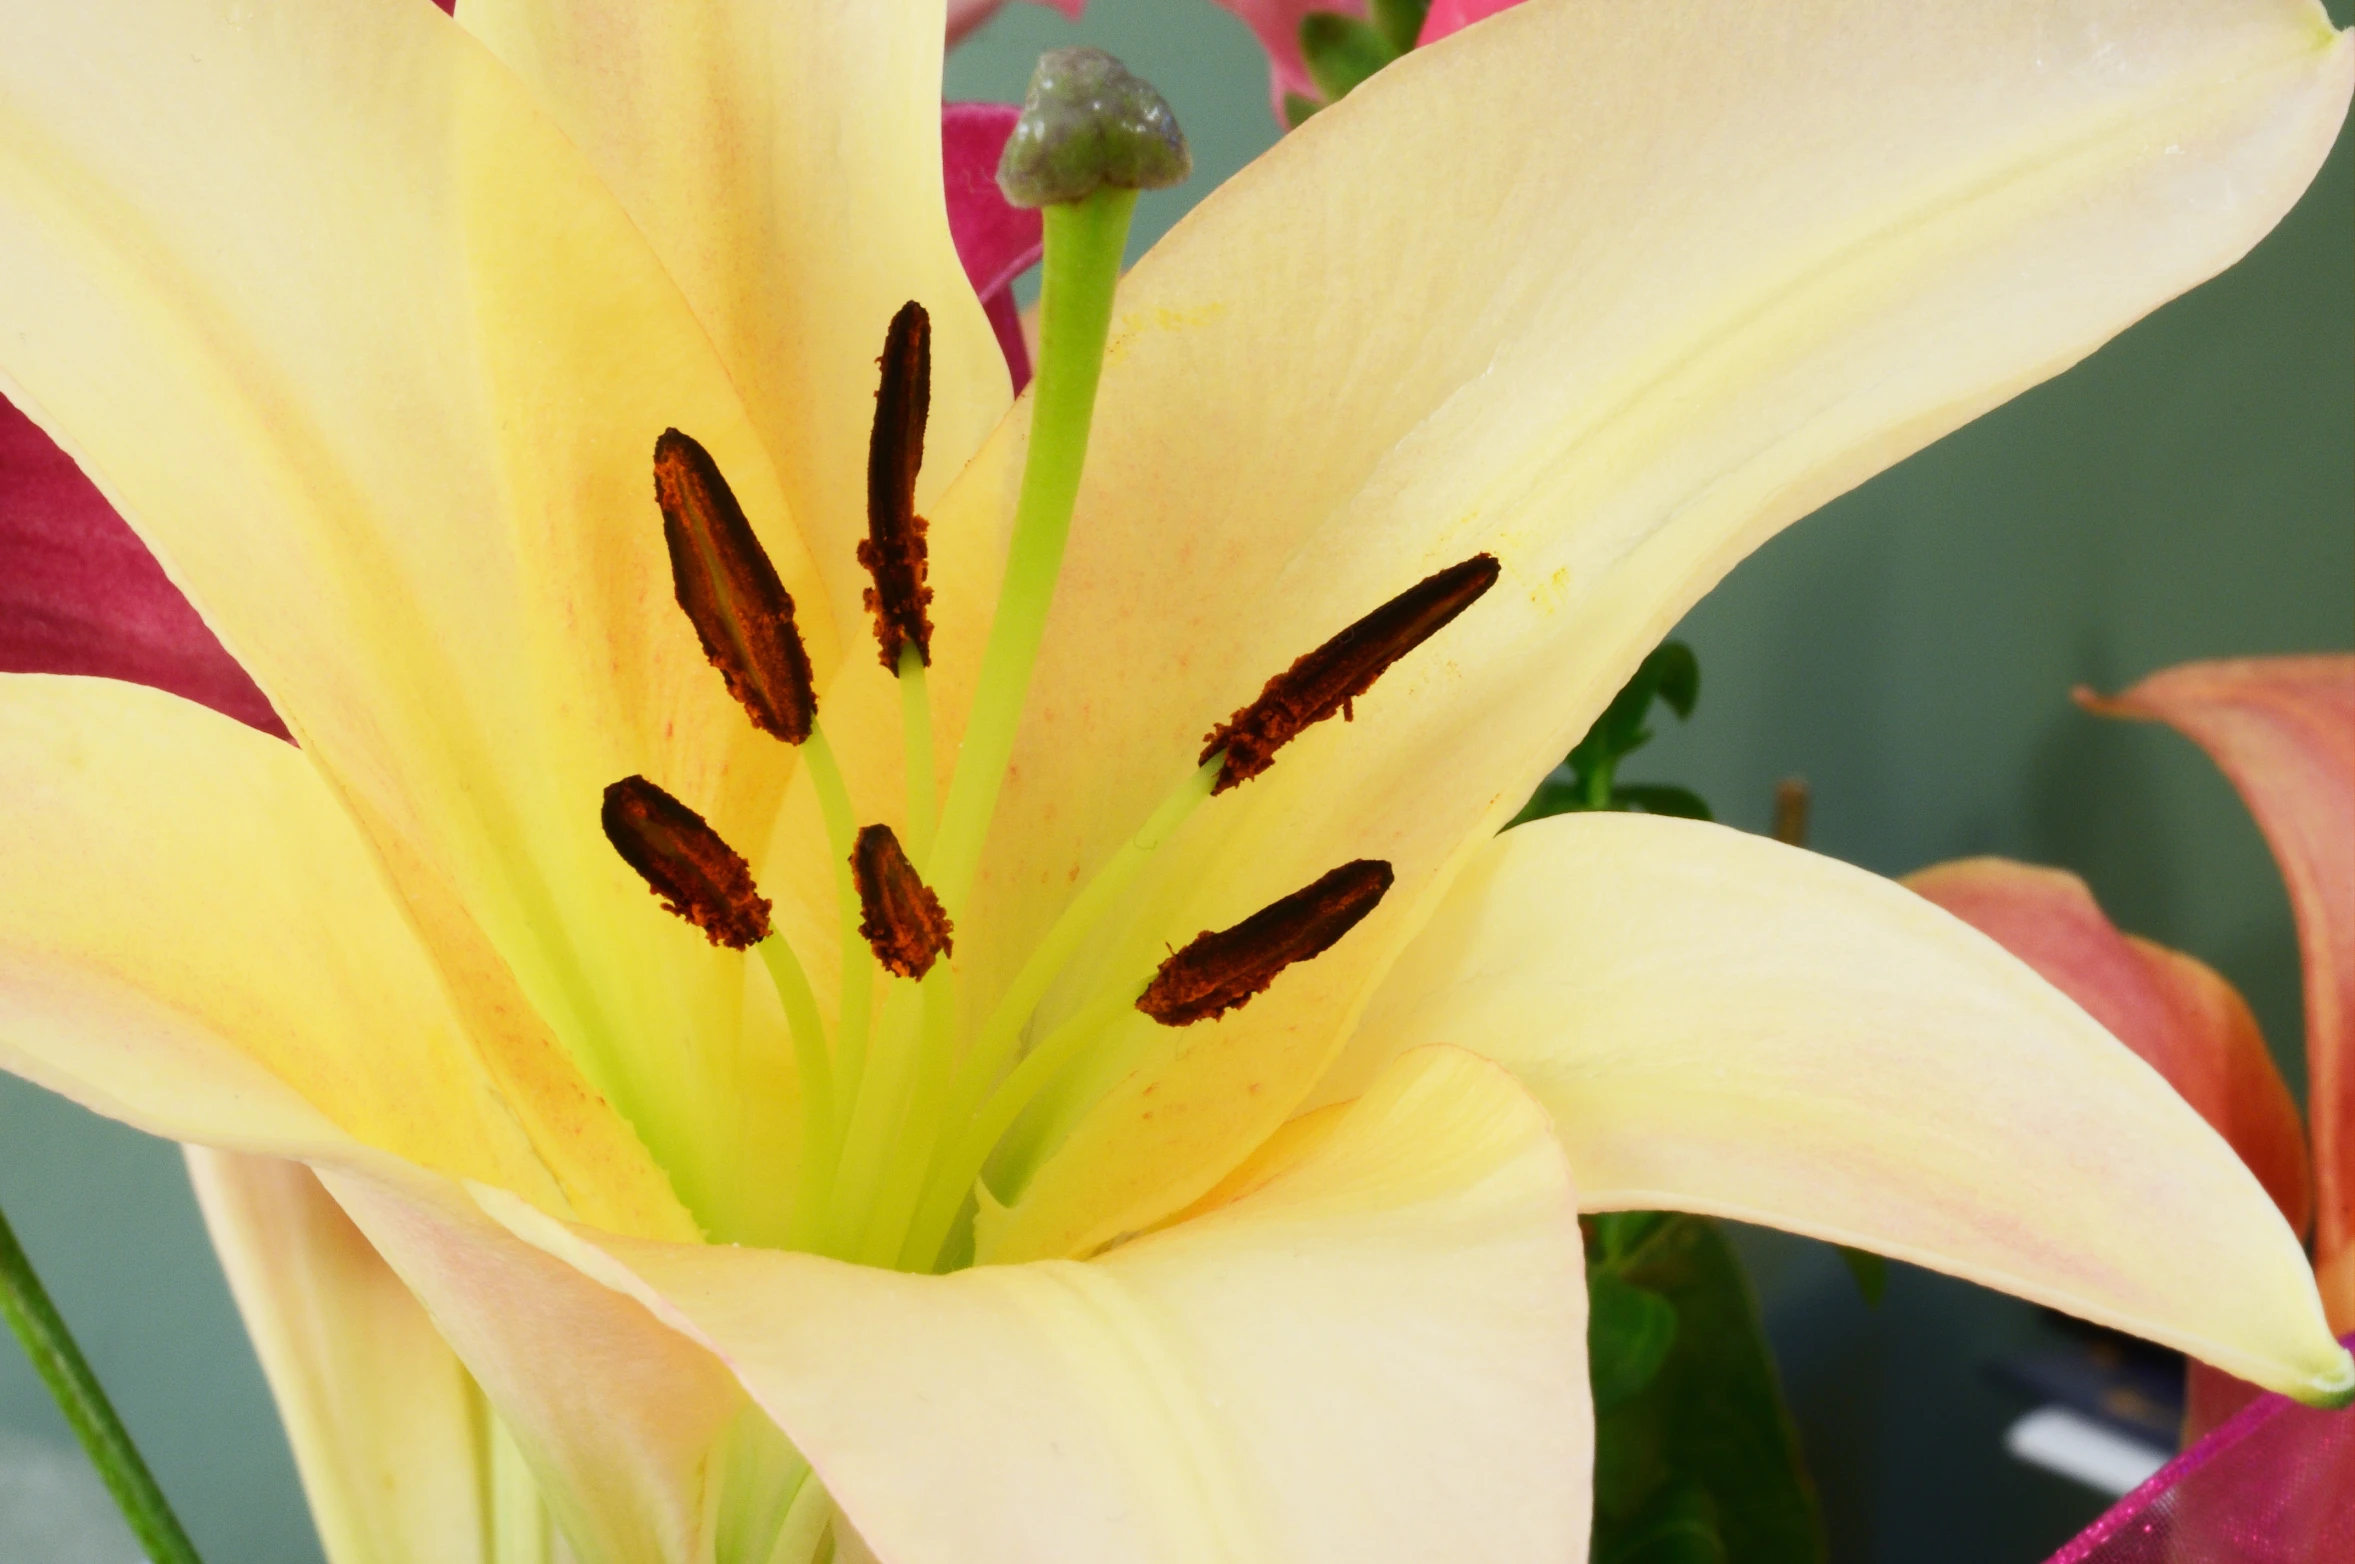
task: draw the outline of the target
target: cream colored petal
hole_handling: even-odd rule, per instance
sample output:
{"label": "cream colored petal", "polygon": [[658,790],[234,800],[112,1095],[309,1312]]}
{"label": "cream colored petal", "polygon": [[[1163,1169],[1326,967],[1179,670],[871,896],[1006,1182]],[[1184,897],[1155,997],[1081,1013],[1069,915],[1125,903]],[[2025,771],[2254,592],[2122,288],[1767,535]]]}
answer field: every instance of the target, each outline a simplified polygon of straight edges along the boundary
{"label": "cream colored petal", "polygon": [[[993,854],[960,954],[986,992],[1058,902],[1192,765],[1203,733],[1313,644],[1426,573],[1486,549],[1503,560],[1503,582],[1481,603],[1250,786],[1205,811],[1094,968],[1100,982],[1148,968],[1166,942],[1225,925],[1349,858],[1390,859],[1399,886],[1349,941],[1232,1018],[1170,1037],[1101,1103],[1017,1212],[1025,1252],[1062,1253],[1150,1219],[1196,1193],[1289,1111],[1330,1058],[1372,980],[1476,844],[1514,812],[1666,629],[1738,559],[1795,517],[2089,351],[2146,311],[2238,258],[2302,192],[2342,121],[2355,51],[2311,0],[1992,0],[1926,9],[1866,0],[1534,0],[1390,66],[1214,194],[1137,266],[1123,287],[1074,534]],[[995,466],[932,513],[940,533],[994,536],[1008,502]]]}
{"label": "cream colored petal", "polygon": [[485,1410],[465,1371],[409,1292],[310,1172],[298,1162],[189,1148],[189,1173],[215,1246],[279,1407],[329,1564],[459,1564],[488,1558],[483,1476],[488,1469]]}
{"label": "cream colored petal", "polygon": [[927,1277],[888,1273],[802,1255],[628,1242],[551,1222],[513,1201],[491,1202],[504,1221],[712,1346],[807,1454],[875,1557],[890,1564],[1105,1564],[1116,1561],[1560,1561],[1584,1550],[1593,1446],[1585,1373],[1583,1260],[1567,1172],[1538,1108],[1501,1070],[1453,1050],[1424,1050],[1397,1063],[1339,1122],[1230,1203],[1083,1263],[1059,1261]]}
{"label": "cream colored petal", "polygon": [[[396,1275],[410,1288],[513,1436],[578,1564],[709,1564],[730,1479],[745,1466],[735,1447],[748,1402],[724,1368],[709,1353],[667,1328],[637,1302],[597,1285],[487,1220],[459,1186],[410,1170],[388,1169],[365,1174],[323,1169],[323,1183]],[[721,1555],[769,1564],[764,1550]]]}
{"label": "cream colored petal", "polygon": [[[643,1159],[603,1108],[563,1119],[552,1149],[576,1155],[554,1181],[475,1057],[434,971],[355,829],[302,755],[281,741],[161,691],[106,680],[13,674],[0,681],[0,1064],[152,1133],[243,1150],[348,1160],[373,1147],[460,1176],[496,1181],[560,1210],[609,1209],[593,1149],[601,1136]],[[551,1060],[539,1109],[580,1084]]]}
{"label": "cream colored petal", "polygon": [[862,592],[869,583],[853,552],[866,531],[866,457],[885,325],[905,301],[919,300],[932,316],[934,385],[918,503],[930,504],[1004,413],[1011,395],[1005,361],[951,242],[944,196],[941,135],[943,0],[882,4],[856,0],[464,0],[458,15],[532,90],[634,217],[710,333],[770,454],[847,638],[865,642]]}
{"label": "cream colored petal", "polygon": [[13,15],[0,59],[0,385],[93,474],[281,712],[377,850],[477,1035],[548,1025],[633,1118],[706,1220],[755,1230],[773,1213],[732,1208],[733,1165],[759,1156],[709,1127],[758,1092],[783,1043],[756,1015],[737,1054],[743,968],[662,915],[600,836],[599,790],[642,771],[748,839],[767,826],[791,761],[733,708],[672,601],[650,481],[653,441],[675,423],[713,449],[796,589],[820,670],[833,666],[836,637],[757,437],[700,327],[642,238],[579,154],[478,44],[427,5],[358,0],[222,5],[205,0],[104,0]]}
{"label": "cream colored petal", "polygon": [[2245,1001],[2224,977],[2194,958],[2117,931],[2076,875],[1995,858],[1975,858],[1936,865],[1907,875],[1901,883],[1990,937],[2027,963],[2157,1071],[2231,1146],[2266,1188],[2295,1235],[2304,1236],[2313,1208],[2310,1167],[2299,1110]]}
{"label": "cream colored petal", "polygon": [[1900,886],[1832,860],[1721,827],[1633,814],[1559,815],[1506,833],[1480,854],[1374,1000],[1361,1039],[1367,1056],[1442,1041],[1476,1049],[1513,1069],[1552,1112],[1588,1210],[1669,1207],[1740,1218],[1887,1253],[2165,1343],[2259,1383],[2312,1399],[2355,1394],[2355,1363],[2331,1340],[2301,1247],[2254,1176],[2162,1077],[1996,943]]}
{"label": "cream colored petal", "polygon": [[2355,1330],[2355,655],[2222,660],[2186,664],[2156,673],[2117,697],[2102,699],[2080,691],[2080,699],[2099,712],[2164,720],[2201,745],[2233,781],[2263,830],[2288,888],[2299,939],[2306,1009],[2308,1084],[2317,1188],[2316,1259],[2333,1324]]}

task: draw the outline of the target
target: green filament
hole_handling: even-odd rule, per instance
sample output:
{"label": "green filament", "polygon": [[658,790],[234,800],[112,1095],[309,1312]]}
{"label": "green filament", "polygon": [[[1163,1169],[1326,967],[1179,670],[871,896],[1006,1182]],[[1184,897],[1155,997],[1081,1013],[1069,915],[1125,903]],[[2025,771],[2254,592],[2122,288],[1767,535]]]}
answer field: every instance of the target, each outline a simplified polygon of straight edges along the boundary
{"label": "green filament", "polygon": [[904,844],[913,865],[922,873],[929,861],[933,841],[936,806],[935,764],[925,661],[912,640],[903,645],[899,660],[898,681],[901,700],[907,793],[907,827]]}
{"label": "green filament", "polygon": [[1088,1004],[1058,1027],[1016,1065],[973,1116],[927,1182],[916,1215],[898,1255],[901,1269],[924,1271],[931,1269],[966,1196],[970,1193],[995,1147],[1034,1098],[1065,1071],[1101,1033],[1131,1012],[1148,983],[1140,979]]}
{"label": "green filament", "polygon": [[963,911],[1015,741],[1064,550],[1084,464],[1118,272],[1137,192],[1106,185],[1079,201],[1044,208],[1045,248],[1041,306],[1041,354],[1033,395],[1029,442],[1007,565],[955,773],[945,802],[927,878],[953,918]]}
{"label": "green filament", "polygon": [[821,1236],[835,1159],[835,1128],[831,1061],[825,1032],[807,976],[795,953],[781,935],[773,935],[756,946],[776,988],[792,1037],[801,1101],[802,1139],[799,1180],[789,1231],[789,1244],[806,1249]]}
{"label": "green filament", "polygon": [[1061,912],[990,1013],[975,1042],[960,1065],[948,1097],[949,1123],[970,1114],[1007,1064],[1030,1017],[1068,961],[1116,901],[1132,885],[1154,853],[1211,793],[1223,766],[1223,755],[1212,757],[1171,794]]}
{"label": "green filament", "polygon": [[939,962],[923,983],[920,1055],[912,1094],[897,1142],[897,1151],[884,1175],[874,1212],[866,1226],[856,1258],[862,1263],[887,1267],[893,1265],[922,1188],[929,1161],[927,1154],[938,1137],[954,1064],[955,1030],[954,991],[947,961]]}
{"label": "green filament", "polygon": [[841,948],[841,993],[833,1077],[837,1139],[847,1135],[849,1119],[861,1087],[870,1017],[873,967],[870,948],[860,931],[861,907],[851,867],[856,820],[840,769],[822,729],[815,725],[802,750],[818,798],[834,866]]}
{"label": "green filament", "polygon": [[845,1259],[857,1254],[889,1161],[899,1145],[901,1124],[914,1083],[917,1063],[917,1039],[923,1012],[921,989],[928,983],[947,983],[948,963],[937,961],[922,983],[895,979],[888,986],[877,1028],[876,1047],[852,1107],[835,1176],[828,1238],[822,1252]]}

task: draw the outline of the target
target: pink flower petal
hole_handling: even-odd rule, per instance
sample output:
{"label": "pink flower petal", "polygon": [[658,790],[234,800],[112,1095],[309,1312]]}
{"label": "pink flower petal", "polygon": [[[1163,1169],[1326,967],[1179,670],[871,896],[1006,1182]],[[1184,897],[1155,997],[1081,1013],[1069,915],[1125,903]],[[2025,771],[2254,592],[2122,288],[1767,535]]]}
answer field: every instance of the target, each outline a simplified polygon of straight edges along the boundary
{"label": "pink flower petal", "polygon": [[[943,106],[942,126],[944,183],[952,238],[969,280],[985,305],[1019,394],[1030,378],[1030,365],[1011,291],[1013,281],[1038,260],[1044,243],[1041,213],[1008,204],[995,182],[996,165],[1020,111],[1013,104],[949,103]],[[1076,15],[1080,0],[1074,0],[1070,14]]]}
{"label": "pink flower petal", "polygon": [[1428,45],[1488,17],[1518,4],[1521,0],[1433,0],[1418,40],[1418,46]]}
{"label": "pink flower petal", "polygon": [[2245,1002],[2224,978],[2194,959],[2118,932],[2076,875],[1995,858],[1977,858],[1933,866],[1906,878],[1907,886],[1994,939],[2060,989],[2155,1069],[2232,1145],[2273,1198],[2294,1230],[2303,1232],[2311,1207],[2307,1160],[2297,1110]]}
{"label": "pink flower petal", "polygon": [[1216,0],[1217,4],[1246,22],[1269,57],[1271,80],[1271,104],[1279,125],[1287,122],[1283,104],[1287,93],[1296,93],[1321,102],[1322,94],[1309,75],[1299,46],[1302,20],[1311,12],[1322,11],[1361,18],[1365,15],[1364,0]]}
{"label": "pink flower petal", "polygon": [[2355,654],[2190,663],[2154,675],[2119,696],[2102,699],[2081,691],[2078,698],[2093,711],[2166,721],[2204,748],[2236,786],[2264,832],[2287,885],[2303,958],[2310,1105],[2317,1201],[2317,1270],[2333,1329],[2355,1329]]}
{"label": "pink flower petal", "polygon": [[2157,1473],[2056,1554],[2047,1564],[2302,1564],[2355,1557],[2355,1414],[2304,1407],[2279,1395],[2263,1395]]}
{"label": "pink flower petal", "polygon": [[23,412],[0,400],[0,671],[94,675],[154,686],[193,700],[283,738],[287,731],[258,687],[218,641],[134,533],[72,461]]}

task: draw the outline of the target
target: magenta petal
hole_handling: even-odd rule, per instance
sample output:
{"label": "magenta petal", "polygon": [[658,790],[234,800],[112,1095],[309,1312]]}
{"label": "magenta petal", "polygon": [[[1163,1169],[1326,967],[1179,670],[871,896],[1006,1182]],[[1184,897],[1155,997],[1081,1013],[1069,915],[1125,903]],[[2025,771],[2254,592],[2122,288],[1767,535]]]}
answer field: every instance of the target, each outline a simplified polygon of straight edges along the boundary
{"label": "magenta petal", "polygon": [[225,650],[139,539],[65,453],[15,407],[0,400],[0,671],[96,675],[162,688],[284,738],[288,732],[248,673]]}
{"label": "magenta petal", "polygon": [[2048,1564],[2306,1564],[2355,1558],[2355,1409],[2323,1412],[2268,1393],[2240,1412],[2132,1492],[2056,1555]]}
{"label": "magenta petal", "polygon": [[997,164],[1020,111],[1014,105],[958,102],[942,105],[943,175],[951,236],[969,280],[983,302],[1004,353],[1017,394],[1030,380],[1030,365],[1010,287],[1016,278],[1039,260],[1043,246],[1043,222],[1038,210],[1015,207],[1006,201],[995,180]]}
{"label": "magenta petal", "polygon": [[1020,112],[1015,105],[959,102],[942,105],[943,171],[949,226],[961,263],[977,294],[986,300],[1038,261],[1044,243],[1041,213],[1009,204],[996,184],[996,167]]}

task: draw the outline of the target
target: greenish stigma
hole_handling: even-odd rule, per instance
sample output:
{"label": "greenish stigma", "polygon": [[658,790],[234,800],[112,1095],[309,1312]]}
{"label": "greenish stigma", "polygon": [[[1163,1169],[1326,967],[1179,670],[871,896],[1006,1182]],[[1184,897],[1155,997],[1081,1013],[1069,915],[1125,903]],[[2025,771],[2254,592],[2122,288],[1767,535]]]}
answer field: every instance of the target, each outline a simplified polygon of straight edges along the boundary
{"label": "greenish stigma", "polygon": [[1079,45],[1043,54],[1031,78],[1021,116],[1003,151],[996,180],[1007,200],[1018,207],[1049,208],[1081,202],[1105,187],[1132,191],[1167,187],[1184,181],[1192,171],[1191,152],[1164,97],[1103,50]]}

